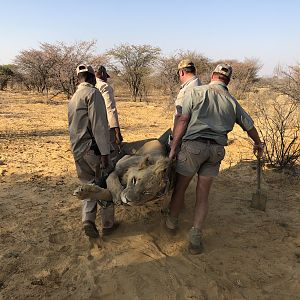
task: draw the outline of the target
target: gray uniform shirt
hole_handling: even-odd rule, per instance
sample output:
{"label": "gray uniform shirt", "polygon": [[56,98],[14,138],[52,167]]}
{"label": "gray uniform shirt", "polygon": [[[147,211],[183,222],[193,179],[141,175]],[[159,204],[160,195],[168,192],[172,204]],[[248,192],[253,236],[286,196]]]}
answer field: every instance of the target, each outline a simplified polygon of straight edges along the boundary
{"label": "gray uniform shirt", "polygon": [[185,95],[193,88],[196,86],[200,86],[201,85],[201,81],[200,80],[197,76],[193,76],[193,77],[180,86],[180,90],[175,101],[175,107],[176,113],[182,114],[182,107]]}
{"label": "gray uniform shirt", "polygon": [[108,84],[102,80],[98,78],[96,78],[97,83],[96,84],[96,88],[98,88],[102,95],[104,99],[106,107],[107,115],[109,126],[111,128],[120,127],[119,125],[118,114],[115,101],[113,92],[113,88]]}
{"label": "gray uniform shirt", "polygon": [[238,102],[229,92],[225,84],[219,81],[213,81],[210,84],[194,88],[185,96],[183,104],[182,114],[186,114],[190,115],[190,120],[186,131],[183,140],[193,140],[199,138],[206,138],[213,139],[221,145],[227,145],[227,134],[232,130],[235,123],[239,124],[246,132],[252,129],[254,125],[253,121],[249,115],[244,110]]}
{"label": "gray uniform shirt", "polygon": [[79,85],[68,105],[68,118],[71,146],[75,161],[76,160],[80,159],[89,148],[92,142],[91,133],[93,135],[100,151],[102,155],[106,155],[110,153],[110,143],[108,123],[105,105],[103,98],[100,93],[99,90],[89,83],[84,82]]}

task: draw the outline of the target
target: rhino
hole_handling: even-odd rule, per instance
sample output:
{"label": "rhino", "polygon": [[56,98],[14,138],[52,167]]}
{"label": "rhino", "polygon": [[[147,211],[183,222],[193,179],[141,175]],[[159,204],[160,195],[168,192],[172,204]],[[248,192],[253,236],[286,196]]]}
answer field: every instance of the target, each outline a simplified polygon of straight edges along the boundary
{"label": "rhino", "polygon": [[[140,141],[126,144],[123,148],[125,155],[117,162],[115,167],[106,180],[107,189],[102,188],[94,184],[83,184],[76,189],[73,194],[80,199],[90,198],[99,201],[100,204],[113,202],[116,204],[124,204],[132,206],[142,205],[147,202],[158,198],[166,194],[173,188],[175,171],[174,170],[174,162],[167,157],[167,151],[165,145],[163,135],[160,139],[156,139],[144,142]],[[135,147],[142,145],[137,151]]]}

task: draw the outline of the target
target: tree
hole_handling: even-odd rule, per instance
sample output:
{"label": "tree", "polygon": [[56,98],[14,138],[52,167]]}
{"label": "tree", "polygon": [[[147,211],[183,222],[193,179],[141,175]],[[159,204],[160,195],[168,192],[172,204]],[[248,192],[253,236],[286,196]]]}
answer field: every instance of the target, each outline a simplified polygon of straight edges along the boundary
{"label": "tree", "polygon": [[94,58],[93,52],[96,44],[95,39],[90,41],[84,41],[76,42],[72,44],[67,44],[63,42],[57,42],[56,44],[44,43],[41,44],[41,48],[50,58],[51,56],[53,62],[55,62],[50,75],[52,85],[54,89],[58,92],[62,92],[66,94],[68,98],[75,92],[77,83],[76,68],[80,63],[90,63]]}
{"label": "tree", "polygon": [[156,63],[161,51],[159,47],[153,47],[149,45],[134,45],[122,44],[113,48],[106,53],[110,60],[110,67],[114,69],[119,76],[123,79],[129,89],[129,90],[134,101],[138,98],[141,100],[145,95],[146,79],[150,73],[152,67]]}
{"label": "tree", "polygon": [[49,54],[42,50],[30,49],[22,51],[16,58],[15,62],[18,68],[18,71],[23,75],[23,79],[28,87],[35,88],[39,92],[43,93],[45,91],[48,93],[50,86],[49,82],[52,69],[56,62],[53,57],[48,55]]}
{"label": "tree", "polygon": [[22,76],[23,81],[28,89],[35,89],[41,93],[45,92],[48,94],[50,87],[58,93],[64,92],[68,98],[75,92],[77,83],[76,68],[80,63],[89,63],[96,59],[93,54],[96,42],[95,39],[91,41],[82,41],[71,44],[67,44],[63,42],[58,42],[54,44],[46,43],[41,43],[38,50],[35,49],[25,50],[18,55],[15,60],[18,70]]}
{"label": "tree", "polygon": [[0,65],[0,90],[2,90],[7,87],[7,84],[10,79],[11,79],[14,74],[10,65]]}
{"label": "tree", "polygon": [[300,157],[300,112],[296,102],[288,97],[277,96],[279,95],[269,90],[264,93],[266,93],[266,97],[261,97],[254,102],[257,127],[266,146],[266,154],[267,162],[273,167],[280,170],[286,168],[292,168]]}
{"label": "tree", "polygon": [[300,63],[297,64],[293,66],[288,66],[285,68],[278,66],[275,71],[275,78],[273,78],[271,86],[272,86],[272,89],[281,94],[286,95],[296,102],[300,104]]}

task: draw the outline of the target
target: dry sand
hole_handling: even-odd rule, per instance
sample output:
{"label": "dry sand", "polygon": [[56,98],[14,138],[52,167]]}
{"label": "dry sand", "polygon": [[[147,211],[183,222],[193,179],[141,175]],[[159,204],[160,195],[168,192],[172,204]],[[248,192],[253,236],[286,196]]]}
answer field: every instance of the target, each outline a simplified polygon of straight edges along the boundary
{"label": "dry sand", "polygon": [[[187,253],[187,234],[191,224],[194,201],[195,182],[187,189],[186,206],[180,220],[180,231],[176,237],[170,237],[162,229],[163,218],[160,211],[163,202],[169,201],[169,196],[141,207],[117,207],[116,218],[122,222],[119,231],[104,240],[101,251],[95,247],[89,253],[89,243],[81,228],[81,202],[71,195],[78,184],[68,140],[66,100],[58,100],[51,104],[40,101],[33,95],[23,95],[15,93],[0,92],[0,214],[1,218],[0,233],[0,299],[208,299],[300,299],[300,193],[299,178],[265,169],[263,179],[269,200],[266,213],[254,210],[249,207],[251,197],[255,189],[255,162],[246,136],[237,126],[230,137],[234,143],[227,147],[227,152],[220,175],[214,183],[210,197],[210,209],[204,233],[205,252],[195,257]],[[158,103],[145,104],[119,101],[118,106],[124,139],[130,141],[159,136],[170,125],[172,112]]]}

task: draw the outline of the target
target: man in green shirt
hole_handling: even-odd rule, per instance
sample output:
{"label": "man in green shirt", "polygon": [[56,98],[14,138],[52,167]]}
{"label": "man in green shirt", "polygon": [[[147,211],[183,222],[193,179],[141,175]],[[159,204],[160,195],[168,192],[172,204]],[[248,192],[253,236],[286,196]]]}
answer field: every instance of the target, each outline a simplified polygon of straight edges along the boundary
{"label": "man in green shirt", "polygon": [[176,156],[176,150],[178,146],[182,142],[180,150],[177,157],[176,176],[176,182],[170,204],[170,211],[166,221],[166,227],[174,233],[177,229],[178,225],[178,216],[184,201],[184,194],[193,176],[198,172],[198,177],[196,193],[196,202],[194,216],[193,226],[190,231],[190,237],[189,250],[191,254],[197,254],[201,253],[203,249],[202,240],[202,228],[208,212],[208,196],[214,177],[218,176],[220,164],[225,155],[224,145],[227,146],[227,134],[232,130],[235,123],[239,124],[254,142],[254,152],[261,156],[263,152],[263,144],[262,144],[252,119],[243,109],[237,101],[229,92],[227,86],[229,84],[232,73],[232,69],[230,65],[226,64],[219,64],[212,73],[210,84],[202,86],[195,87],[186,94],[183,101],[182,114],[179,118],[173,136],[169,158],[172,159]]}

